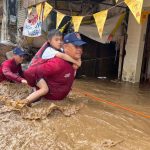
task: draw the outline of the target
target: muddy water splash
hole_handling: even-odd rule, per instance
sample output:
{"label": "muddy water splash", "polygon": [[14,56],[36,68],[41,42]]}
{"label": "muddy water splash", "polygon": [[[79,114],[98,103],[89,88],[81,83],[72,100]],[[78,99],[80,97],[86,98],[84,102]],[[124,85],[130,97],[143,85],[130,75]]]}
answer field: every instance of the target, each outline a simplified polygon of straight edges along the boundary
{"label": "muddy water splash", "polygon": [[[25,98],[31,92],[30,88],[23,85],[19,85],[7,83],[0,84],[0,97],[1,101],[0,108],[0,149],[9,150],[28,150],[30,149],[35,150],[39,149],[40,150],[89,150],[138,150],[136,149],[146,150],[150,149],[150,120],[129,113],[124,111],[92,100],[84,96],[79,92],[71,92],[69,96],[64,101],[58,102],[51,102],[43,99],[42,101],[36,103],[31,107],[24,107],[21,109],[17,109],[8,102],[5,101],[14,101]],[[107,85],[94,82],[77,82],[75,87],[79,89],[87,90],[98,96],[112,99],[117,98],[114,100],[121,99],[127,96],[132,99],[132,95],[135,99],[134,93],[128,95],[131,90],[126,91],[126,87],[121,88],[117,85],[113,85],[107,83]],[[142,105],[138,107],[135,107],[144,111],[145,108],[150,109],[149,105],[145,106]],[[143,92],[137,91],[142,95],[147,97],[149,90]],[[121,94],[123,90],[126,93]],[[138,100],[137,96],[135,100]],[[133,108],[136,105],[132,105]]]}
{"label": "muddy water splash", "polygon": [[[65,116],[70,116],[77,113],[83,106],[83,104],[77,105],[70,105],[66,103],[65,102],[65,106],[61,105],[60,105],[60,106],[47,100],[41,100],[41,102],[34,103],[32,107],[29,107],[22,104],[19,102],[24,98],[26,98],[29,93],[31,93],[32,89],[31,91],[30,87],[22,85],[21,84],[17,85],[10,83],[6,83],[0,84],[2,90],[1,91],[0,102],[1,102],[6,106],[1,109],[1,113],[13,111],[17,111],[21,113],[22,118],[27,119],[35,120],[38,119],[44,119],[54,111],[56,110],[60,112]],[[60,102],[60,104],[64,103],[62,102]]]}

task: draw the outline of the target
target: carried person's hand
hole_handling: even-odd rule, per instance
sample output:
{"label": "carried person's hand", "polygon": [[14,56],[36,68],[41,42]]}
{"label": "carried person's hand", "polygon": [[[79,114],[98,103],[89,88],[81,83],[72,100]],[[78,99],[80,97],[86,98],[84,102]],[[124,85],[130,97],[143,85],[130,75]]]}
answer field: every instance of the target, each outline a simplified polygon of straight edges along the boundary
{"label": "carried person's hand", "polygon": [[29,84],[26,82],[28,81],[24,79],[20,81],[22,82],[21,83],[25,84]]}
{"label": "carried person's hand", "polygon": [[79,59],[76,64],[79,68],[80,67],[82,63],[81,59],[80,61]]}
{"label": "carried person's hand", "polygon": [[73,69],[76,70],[79,68],[76,64],[73,64]]}

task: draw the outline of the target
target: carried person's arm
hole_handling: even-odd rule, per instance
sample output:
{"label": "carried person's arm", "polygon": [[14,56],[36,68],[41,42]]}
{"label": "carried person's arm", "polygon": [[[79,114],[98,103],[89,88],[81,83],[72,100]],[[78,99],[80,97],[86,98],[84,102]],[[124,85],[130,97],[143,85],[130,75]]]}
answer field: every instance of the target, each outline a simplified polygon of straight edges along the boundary
{"label": "carried person's arm", "polygon": [[76,60],[74,59],[70,56],[64,53],[58,52],[56,55],[56,57],[58,57],[70,62],[78,66],[79,68],[81,65],[81,60]]}
{"label": "carried person's arm", "polygon": [[50,47],[48,47],[44,52],[42,56],[42,59],[50,59],[55,57],[55,56],[59,58],[63,59],[72,63],[76,65],[78,69],[81,65],[81,60],[76,60],[71,57],[68,55],[64,53],[62,53]]}

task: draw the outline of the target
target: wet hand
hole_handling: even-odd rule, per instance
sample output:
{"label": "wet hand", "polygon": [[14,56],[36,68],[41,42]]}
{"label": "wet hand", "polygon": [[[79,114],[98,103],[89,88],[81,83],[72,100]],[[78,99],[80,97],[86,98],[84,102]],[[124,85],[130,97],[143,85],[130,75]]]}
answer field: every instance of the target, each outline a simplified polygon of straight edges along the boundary
{"label": "wet hand", "polygon": [[28,81],[24,79],[20,81],[22,82],[21,83],[25,84],[29,84],[26,82]]}
{"label": "wet hand", "polygon": [[20,108],[20,109],[24,107],[24,106],[28,104],[28,100],[26,99],[22,99],[24,100],[16,100],[15,103],[16,105],[15,106],[16,108]]}

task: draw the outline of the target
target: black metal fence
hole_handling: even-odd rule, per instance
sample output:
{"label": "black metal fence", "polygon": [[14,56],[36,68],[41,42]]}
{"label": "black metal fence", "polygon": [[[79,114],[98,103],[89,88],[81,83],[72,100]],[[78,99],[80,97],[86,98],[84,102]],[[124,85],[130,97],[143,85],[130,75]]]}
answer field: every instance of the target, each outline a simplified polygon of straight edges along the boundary
{"label": "black metal fence", "polygon": [[84,51],[82,59],[82,65],[80,69],[79,69],[77,73],[77,77],[84,75],[88,77],[102,77],[113,78],[117,78],[118,74],[118,64],[119,60],[118,53],[115,48],[115,42],[112,42],[108,44],[103,44],[92,40],[84,36],[81,37],[88,43],[84,48]]}

